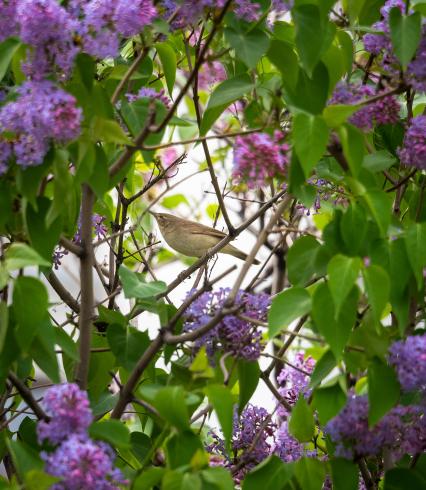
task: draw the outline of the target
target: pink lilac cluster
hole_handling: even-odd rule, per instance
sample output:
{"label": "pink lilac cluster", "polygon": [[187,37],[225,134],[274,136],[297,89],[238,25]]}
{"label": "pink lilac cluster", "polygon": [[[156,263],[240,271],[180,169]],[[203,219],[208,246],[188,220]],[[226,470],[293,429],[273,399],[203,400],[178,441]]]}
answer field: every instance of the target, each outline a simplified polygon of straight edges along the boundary
{"label": "pink lilac cluster", "polygon": [[78,385],[71,383],[52,386],[46,391],[43,401],[43,405],[49,420],[39,422],[37,428],[38,437],[40,442],[47,440],[58,447],[51,453],[42,452],[42,457],[46,464],[46,472],[52,475],[61,478],[60,482],[54,484],[51,490],[91,490],[95,488],[102,490],[115,490],[119,488],[117,485],[126,483],[120,471],[114,467],[114,452],[107,444],[91,440],[87,434],[87,430],[93,419],[86,392],[79,389]]}
{"label": "pink lilac cluster", "polygon": [[269,456],[273,450],[273,440],[276,426],[265,408],[248,404],[239,417],[236,407],[234,411],[233,430],[231,445],[231,453],[232,457],[226,452],[224,439],[215,433],[209,432],[214,441],[207,447],[207,451],[213,455],[221,456],[224,466],[230,469],[236,482],[239,483],[247,472]]}
{"label": "pink lilac cluster", "polygon": [[426,335],[416,335],[408,337],[404,340],[397,341],[392,344],[389,350],[389,363],[395,367],[402,390],[408,392],[418,390],[426,395]]}
{"label": "pink lilac cluster", "polygon": [[0,163],[4,169],[8,160],[13,154],[17,164],[23,167],[38,165],[42,163],[52,140],[64,143],[71,141],[79,135],[82,116],[81,109],[76,106],[76,99],[70,94],[59,88],[49,81],[27,81],[17,89],[17,99],[4,105],[0,110],[0,133],[9,133],[8,137],[0,138],[0,155],[2,159]]}
{"label": "pink lilac cluster", "polygon": [[0,0],[0,42],[11,36],[16,36],[18,33],[18,23],[16,17],[16,11],[18,0]]}
{"label": "pink lilac cluster", "polygon": [[335,444],[335,455],[349,459],[379,455],[386,448],[396,462],[405,454],[413,455],[426,450],[426,421],[424,415],[424,407],[415,405],[405,406],[399,405],[390,410],[375,426],[369,428],[368,419],[368,400],[366,396],[358,396],[352,395],[348,400],[346,405],[341,412],[326,425],[325,430]]}
{"label": "pink lilac cluster", "polygon": [[212,86],[225,80],[226,78],[226,73],[224,68],[222,64],[218,61],[209,61],[203,65],[198,75],[198,85],[200,89],[205,90],[211,90]]}
{"label": "pink lilac cluster", "polygon": [[170,108],[171,102],[169,97],[165,95],[164,89],[157,91],[151,88],[142,87],[137,94],[133,94],[129,93],[126,94],[127,100],[130,102],[134,102],[138,100],[143,98],[147,98],[157,100],[164,104],[166,108]]}
{"label": "pink lilac cluster", "polygon": [[[203,345],[212,364],[218,352],[230,353],[237,358],[252,360],[258,359],[263,349],[262,333],[259,327],[234,315],[228,315],[215,327],[195,342],[194,348],[197,352]],[[205,292],[189,306],[185,313],[185,319],[184,330],[189,331],[195,331],[210,321],[213,316],[223,307],[230,292],[230,288],[222,288],[216,291]],[[247,317],[257,320],[265,321],[270,303],[270,295],[262,294],[252,294],[239,290],[234,303],[241,307],[240,313]],[[192,295],[195,291],[189,291],[188,296]]]}
{"label": "pink lilac cluster", "polygon": [[[405,12],[406,4],[405,0],[388,0],[381,9],[382,19],[374,24],[372,28],[382,33],[378,34],[366,34],[363,39],[365,50],[379,57],[379,62],[382,68],[392,77],[399,77],[400,69],[398,61],[394,53],[390,36],[389,13],[392,8],[399,8],[403,14]],[[426,70],[425,66],[426,58],[426,25],[423,24],[421,40],[414,57],[407,67],[406,76],[406,82],[410,83],[415,89],[422,92],[426,91]]]}
{"label": "pink lilac cluster", "polygon": [[265,186],[271,178],[278,176],[284,176],[289,160],[289,145],[283,141],[283,134],[277,130],[272,137],[266,133],[255,133],[237,137],[235,141],[234,150],[234,158],[232,176],[235,182],[245,182],[249,189],[253,189]]}
{"label": "pink lilac cluster", "polygon": [[[388,95],[372,103],[364,105],[349,118],[349,122],[362,129],[370,130],[374,125],[393,124],[399,121],[400,104],[394,95]],[[371,86],[358,84],[349,84],[341,82],[337,86],[328,104],[347,104],[349,105],[361,103],[367,99],[380,94],[375,92]]]}
{"label": "pink lilac cluster", "polygon": [[426,116],[421,115],[413,118],[405,134],[402,147],[398,151],[399,156],[402,163],[408,166],[413,166],[423,170],[426,169]]}
{"label": "pink lilac cluster", "polygon": [[[172,18],[171,24],[174,29],[184,28],[193,24],[202,16],[205,10],[210,9],[219,9],[225,6],[227,0],[163,0],[162,4],[164,11],[164,16],[166,20]],[[232,10],[238,18],[242,19],[249,22],[257,21],[261,16],[261,5],[250,0],[234,0],[234,4]]]}
{"label": "pink lilac cluster", "polygon": [[[315,365],[315,360],[309,356],[306,359],[301,351],[295,354],[293,362],[285,367],[279,374],[277,379],[279,386],[278,390],[281,396],[287,401],[289,405],[293,406],[296,402],[300,395],[302,395],[306,398],[310,396],[311,391],[309,387],[310,377]],[[284,418],[289,415],[288,411],[281,403],[278,408],[278,415]]]}

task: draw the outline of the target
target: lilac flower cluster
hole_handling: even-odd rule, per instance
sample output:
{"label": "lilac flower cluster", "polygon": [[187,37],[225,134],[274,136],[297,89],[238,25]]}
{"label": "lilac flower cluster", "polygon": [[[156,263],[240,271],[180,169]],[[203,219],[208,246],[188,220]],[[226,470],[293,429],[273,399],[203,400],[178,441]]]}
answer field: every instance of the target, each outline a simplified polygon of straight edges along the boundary
{"label": "lilac flower cluster", "polygon": [[326,425],[325,431],[331,438],[336,445],[336,455],[350,459],[362,456],[374,456],[380,454],[384,448],[388,449],[394,460],[398,460],[405,454],[413,455],[426,449],[426,424],[423,407],[414,405],[406,406],[399,405],[390,410],[374,427],[368,427],[368,400],[366,396],[356,396],[352,395],[348,400],[346,405],[341,412]]}
{"label": "lilac flower cluster", "polygon": [[[311,391],[309,387],[310,376],[313,371],[315,364],[314,359],[310,356],[305,359],[303,352],[298,352],[295,356],[294,361],[283,369],[278,376],[277,379],[279,386],[278,390],[281,396],[292,406],[295,404],[299,396],[302,395],[306,398],[310,395]],[[282,417],[288,417],[288,412],[286,408],[280,404],[278,408],[278,415]]]}
{"label": "lilac flower cluster", "polygon": [[146,98],[153,99],[157,100],[164,104],[165,108],[170,108],[170,98],[166,96],[164,90],[162,89],[158,92],[151,88],[142,87],[137,94],[126,93],[126,96],[129,102],[134,102],[142,98]]}
{"label": "lilac flower cluster", "polygon": [[[317,214],[321,208],[323,202],[332,201],[334,206],[347,204],[347,199],[344,195],[344,188],[335,184],[332,182],[325,179],[312,177],[307,182],[315,188],[316,192],[315,201],[314,199],[313,207],[314,214]],[[310,216],[313,208],[309,208],[300,203],[295,206],[303,214]]]}
{"label": "lilac flower cluster", "polygon": [[[400,104],[393,95],[388,95],[372,103],[365,105],[358,110],[349,118],[349,122],[362,129],[372,129],[373,125],[390,124],[396,123],[399,119]],[[359,104],[364,100],[379,94],[375,94],[374,89],[367,85],[339,83],[336,87],[334,92],[329,102],[331,104]]]}
{"label": "lilac flower cluster", "polygon": [[[172,24],[172,28],[177,29],[184,28],[193,24],[202,16],[205,10],[214,8],[219,9],[225,6],[227,0],[163,0],[162,5],[164,9],[164,14],[165,20],[173,17]],[[257,21],[261,15],[261,8],[260,4],[247,0],[234,0],[233,11],[237,17],[249,22]]]}
{"label": "lilac flower cluster", "polygon": [[274,453],[279,457],[285,462],[293,462],[298,460],[303,457],[306,453],[305,449],[303,444],[298,441],[289,434],[287,422],[285,420],[281,425],[276,432],[275,437],[275,442]]}
{"label": "lilac flower cluster", "polygon": [[[95,213],[92,216],[93,235],[99,240],[105,237],[108,230],[105,224],[105,217]],[[62,258],[69,253],[68,251],[60,246],[54,250],[52,259],[54,267],[57,270],[61,264]],[[81,218],[79,217],[77,228],[77,230],[72,240],[74,243],[81,244]]]}
{"label": "lilac flower cluster", "polygon": [[117,485],[126,483],[120,471],[114,467],[113,462],[115,456],[113,450],[105,443],[91,440],[87,434],[87,429],[93,419],[86,392],[80,390],[76,384],[68,384],[56,385],[46,391],[43,403],[46,413],[50,417],[50,421],[39,421],[37,431],[40,442],[47,440],[58,447],[51,453],[41,453],[46,465],[46,473],[62,478],[60,482],[53,485],[51,490],[91,490],[95,488],[101,490],[115,490],[119,488]]}
{"label": "lilac flower cluster", "polygon": [[276,13],[281,14],[285,13],[289,11],[293,8],[294,2],[294,0],[272,0],[271,4],[272,8]]}
{"label": "lilac flower cluster", "polygon": [[8,132],[11,136],[0,138],[0,168],[4,169],[13,154],[18,165],[25,167],[41,164],[52,140],[65,143],[79,136],[82,116],[81,109],[77,108],[75,97],[55,86],[52,82],[45,80],[43,81],[27,81],[17,89],[18,96],[16,100],[5,105],[0,110],[0,133]]}
{"label": "lilac flower cluster", "polygon": [[234,163],[232,175],[235,182],[246,182],[250,189],[261,187],[267,184],[267,181],[276,176],[283,176],[289,161],[289,145],[283,141],[283,134],[276,130],[273,136],[263,133],[255,133],[243,136],[238,136],[235,141],[234,152]]}
{"label": "lilac flower cluster", "polygon": [[389,363],[395,367],[402,390],[407,392],[411,391],[418,390],[426,395],[426,335],[408,336],[405,340],[398,341],[393,343],[389,350]]}
{"label": "lilac flower cluster", "polygon": [[404,137],[403,146],[398,152],[401,162],[406,165],[416,167],[420,169],[426,169],[426,116],[421,116],[414,117],[411,121],[411,123],[406,132]]}
{"label": "lilac flower cluster", "polygon": [[204,64],[198,74],[198,82],[199,88],[205,90],[209,90],[214,85],[226,79],[226,73],[224,68],[222,64],[218,61],[210,61]]}
{"label": "lilac flower cluster", "polygon": [[225,449],[225,441],[219,436],[212,432],[213,442],[207,447],[207,451],[215,455],[223,456],[224,465],[232,470],[233,475],[237,482],[241,481],[247,472],[266,458],[272,453],[273,447],[273,439],[276,426],[272,421],[268,413],[264,408],[248,404],[239,417],[236,407],[234,411],[233,430],[231,445],[231,455],[228,455]]}
{"label": "lilac flower cluster", "polygon": [[[379,57],[379,62],[382,68],[392,77],[399,77],[399,64],[393,50],[390,34],[389,19],[390,10],[395,7],[400,9],[402,13],[405,13],[405,6],[406,2],[403,0],[387,0],[381,9],[382,19],[371,26],[381,34],[366,34],[363,39],[365,50]],[[406,82],[410,83],[415,89],[422,92],[426,91],[426,70],[425,66],[426,54],[426,24],[422,29],[422,37],[414,57],[407,67],[406,78]]]}
{"label": "lilac flower cluster", "polygon": [[[228,315],[219,324],[196,341],[194,346],[197,351],[204,345],[208,356],[213,364],[217,351],[228,352],[238,358],[243,358],[249,360],[254,360],[258,359],[263,348],[262,335],[259,327],[234,315]],[[208,322],[215,314],[222,309],[230,292],[230,288],[222,288],[217,291],[205,292],[189,306],[185,313],[185,319],[184,330],[189,331],[197,330]],[[265,294],[251,294],[240,290],[235,298],[235,305],[241,306],[241,312],[244,316],[263,321],[266,319],[267,310],[270,305],[270,296]],[[192,295],[195,291],[189,291],[188,296]]]}

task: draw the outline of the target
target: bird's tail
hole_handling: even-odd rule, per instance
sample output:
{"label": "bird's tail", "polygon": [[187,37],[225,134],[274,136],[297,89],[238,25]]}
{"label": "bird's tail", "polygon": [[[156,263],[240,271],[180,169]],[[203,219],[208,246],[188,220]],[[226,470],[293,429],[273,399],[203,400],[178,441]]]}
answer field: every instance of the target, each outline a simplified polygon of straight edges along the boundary
{"label": "bird's tail", "polygon": [[[247,254],[238,249],[232,245],[228,244],[222,251],[222,253],[225,253],[231,255],[240,259],[244,261],[247,259]],[[256,265],[260,264],[260,260],[254,259],[252,263]]]}

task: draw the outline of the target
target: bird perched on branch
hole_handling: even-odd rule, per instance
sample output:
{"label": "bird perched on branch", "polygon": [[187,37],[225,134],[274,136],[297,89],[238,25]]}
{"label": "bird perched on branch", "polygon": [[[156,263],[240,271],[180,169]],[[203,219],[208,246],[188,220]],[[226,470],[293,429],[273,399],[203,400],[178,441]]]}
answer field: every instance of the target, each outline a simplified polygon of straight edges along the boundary
{"label": "bird perched on branch", "polygon": [[[216,229],[188,220],[184,219],[165,213],[157,213],[151,212],[158,224],[161,234],[168,245],[177,252],[190,257],[201,257],[223,239],[228,235]],[[230,244],[226,244],[219,252],[231,255],[245,261],[248,255]],[[252,263],[257,264],[261,263],[256,259]]]}

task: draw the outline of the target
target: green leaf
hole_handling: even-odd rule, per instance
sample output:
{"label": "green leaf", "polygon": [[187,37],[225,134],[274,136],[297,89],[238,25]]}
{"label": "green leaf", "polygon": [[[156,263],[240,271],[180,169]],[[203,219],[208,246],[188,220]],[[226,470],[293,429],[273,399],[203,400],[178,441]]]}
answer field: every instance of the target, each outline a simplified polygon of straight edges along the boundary
{"label": "green leaf", "polygon": [[53,484],[60,481],[61,478],[55,477],[40,470],[32,470],[26,473],[24,477],[25,487],[26,490],[48,490],[52,488]]}
{"label": "green leaf", "polygon": [[260,370],[259,364],[256,362],[251,362],[240,359],[238,362],[238,369],[239,391],[239,413],[241,413],[248,402],[251,398],[256,389],[259,382]]}
{"label": "green leaf", "polygon": [[18,325],[16,337],[21,348],[25,351],[30,345],[37,333],[37,331],[41,324],[46,318],[48,306],[48,294],[46,288],[42,282],[37,279],[32,277],[21,276],[16,279],[13,292],[13,305],[14,315]]}
{"label": "green leaf", "polygon": [[370,427],[375,425],[390,409],[394,407],[398,400],[400,395],[400,387],[394,369],[376,358],[374,358],[368,368],[368,387],[369,409],[368,419]]}
{"label": "green leaf", "polygon": [[219,490],[234,490],[234,483],[230,474],[225,468],[219,467],[211,467],[202,471],[201,474],[202,479],[208,484],[208,488],[214,487],[212,488]]}
{"label": "green leaf", "polygon": [[346,401],[346,396],[339,383],[335,383],[334,385],[316,389],[313,394],[312,405],[318,412],[318,417],[321,425],[324,426],[327,422],[338,414],[345,405]]}
{"label": "green leaf", "polygon": [[310,312],[311,308],[311,298],[309,294],[305,289],[297,287],[293,287],[278,294],[273,300],[268,315],[268,321],[269,337],[272,338],[279,333],[281,329],[288,327],[292,321]]}
{"label": "green leaf", "polygon": [[143,276],[130,270],[123,266],[121,266],[119,270],[119,276],[123,286],[123,290],[126,298],[134,298],[143,299],[155,297],[157,294],[164,293],[167,289],[167,284],[162,281],[155,281],[148,283],[144,281]]}
{"label": "green leaf", "polygon": [[331,128],[337,128],[346,122],[349,117],[359,109],[359,106],[355,105],[332,104],[326,106],[323,111],[323,117],[327,125]]}
{"label": "green leaf", "polygon": [[123,448],[130,448],[130,432],[126,425],[121,421],[113,419],[110,419],[92,423],[89,428],[89,435],[94,439],[106,441],[114,447]]}
{"label": "green leaf", "polygon": [[367,230],[368,232],[368,222],[366,212],[363,206],[355,202],[354,201],[347,209],[343,215],[340,222],[340,230],[343,241],[347,251],[352,255],[362,255],[362,251],[365,249]]}
{"label": "green leaf", "polygon": [[175,433],[166,443],[167,460],[170,468],[174,469],[184,465],[188,465],[197,451],[205,451],[199,438],[191,431],[187,430],[180,433]]}
{"label": "green leaf", "polygon": [[353,258],[338,254],[332,258],[328,264],[327,270],[329,277],[329,288],[334,302],[336,319],[339,315],[343,304],[353,287],[358,276],[361,266],[361,260],[357,257],[353,257]]}
{"label": "green leaf", "polygon": [[64,329],[60,328],[54,328],[55,336],[55,343],[62,349],[64,353],[72,359],[77,361],[79,359],[79,355],[76,344],[70,336],[66,333]]}
{"label": "green leaf", "polygon": [[232,436],[233,426],[233,412],[234,402],[233,397],[230,391],[226,386],[218,385],[209,385],[205,390],[210,403],[213,407],[216,413],[221,426],[223,435],[224,435],[228,451],[230,450],[230,444]]}
{"label": "green leaf", "polygon": [[423,286],[424,279],[423,276],[423,269],[426,265],[426,223],[412,223],[405,232],[405,245],[407,252],[408,259],[417,282],[419,291]]}
{"label": "green leaf", "polygon": [[168,89],[170,96],[172,96],[176,75],[177,63],[176,55],[174,50],[170,44],[166,42],[162,42],[155,45],[157,51],[162,65]]}
{"label": "green leaf", "polygon": [[330,461],[331,467],[332,478],[333,484],[333,490],[358,490],[359,470],[358,466],[351,461],[343,458],[334,458]]}
{"label": "green leaf", "polygon": [[252,81],[249,75],[243,74],[231,79],[226,80],[217,86],[213,92],[208,102],[207,108],[205,112],[201,123],[200,134],[202,137],[206,134],[217,119],[229,105],[239,99],[244,95],[252,90],[254,86]]}
{"label": "green leaf", "polygon": [[381,316],[386,305],[389,299],[390,285],[389,277],[387,273],[382,267],[375,265],[371,265],[364,269],[363,274],[365,287],[374,317],[376,322],[380,322]]}
{"label": "green leaf", "polygon": [[188,412],[185,401],[185,393],[182,387],[178,386],[166,386],[168,387],[161,388],[155,396],[152,403],[159,412],[162,417],[170,423],[179,429],[184,430],[189,428],[189,420]]}
{"label": "green leaf", "polygon": [[357,304],[359,292],[356,286],[351,291],[345,302],[338,318],[336,319],[334,304],[330,290],[326,283],[322,283],[316,288],[313,298],[312,317],[319,331],[324,337],[330,346],[336,360],[340,360],[342,356],[342,352],[349,338],[356,319]]}
{"label": "green leaf", "polygon": [[391,211],[393,200],[392,196],[390,194],[380,190],[370,190],[364,194],[363,197],[369,208],[380,230],[382,236],[386,236],[387,231],[390,223]]}
{"label": "green leaf", "polygon": [[265,32],[259,29],[254,29],[247,32],[237,31],[230,27],[226,27],[225,30],[225,37],[226,39],[234,50],[237,58],[242,60],[249,68],[254,68],[260,59],[267,51],[269,47],[269,38]]}
{"label": "green leaf", "polygon": [[15,38],[8,38],[0,44],[0,81],[2,81],[8,69],[14,55],[17,50],[21,44],[19,40]]}
{"label": "green leaf", "polygon": [[292,90],[295,90],[298,77],[299,68],[297,56],[289,43],[277,40],[272,40],[267,55],[270,61],[277,67],[281,74],[283,83],[286,87]]}
{"label": "green leaf", "polygon": [[292,477],[292,466],[284,464],[282,460],[275,455],[272,455],[263,461],[247,474],[243,483],[242,490],[257,490],[261,489],[266,490],[282,490]]}
{"label": "green leaf", "polygon": [[389,168],[397,162],[396,158],[392,154],[385,150],[381,150],[367,155],[365,155],[362,166],[366,168],[372,172],[380,172]]}
{"label": "green leaf", "polygon": [[391,9],[389,16],[389,22],[391,38],[393,49],[402,66],[405,69],[413,57],[418,46],[421,36],[421,15],[418,11],[410,15],[403,15],[399,8],[395,7]]}
{"label": "green leaf", "polygon": [[325,476],[325,472],[324,463],[314,458],[304,457],[298,461],[295,465],[295,473],[296,477],[301,489],[306,490],[321,490],[324,480]]}
{"label": "green leaf", "polygon": [[127,145],[132,145],[132,142],[124,132],[120,125],[116,121],[95,116],[92,121],[91,130],[91,136],[93,141],[96,142],[101,141],[105,143],[115,143]]}
{"label": "green leaf", "polygon": [[165,468],[156,467],[152,467],[145,470],[141,475],[137,476],[133,483],[132,488],[134,490],[150,490],[154,487],[159,484],[163,477],[166,471]]}
{"label": "green leaf", "polygon": [[402,468],[395,468],[386,472],[384,482],[384,490],[407,490],[422,489],[426,488],[426,479],[422,477],[419,473],[412,469]]}
{"label": "green leaf", "polygon": [[14,464],[19,476],[23,479],[27,473],[33,470],[42,471],[44,467],[44,463],[36,451],[26,444],[20,441],[8,439],[7,438],[6,443],[9,449]]}
{"label": "green leaf", "polygon": [[189,201],[188,200],[184,194],[174,194],[176,195],[172,195],[165,198],[161,201],[161,206],[166,208],[169,209],[173,209],[177,207],[181,204],[185,204],[189,205]]}
{"label": "green leaf", "polygon": [[353,176],[356,177],[360,171],[364,157],[364,137],[360,130],[350,125],[344,125],[339,128],[339,134],[342,146],[343,152],[349,166],[349,168]]}
{"label": "green leaf", "polygon": [[309,387],[314,388],[319,385],[324,378],[331,372],[336,365],[336,360],[331,350],[327,350],[316,363],[313,371],[310,378],[310,382]]}
{"label": "green leaf", "polygon": [[41,266],[50,267],[51,263],[42,257],[33,249],[29,246],[23,243],[12,243],[8,248],[5,255],[6,259],[7,269],[11,271],[14,270],[23,268],[28,266],[32,266],[36,265]]}
{"label": "green leaf", "polygon": [[295,37],[296,45],[303,67],[311,77],[314,68],[320,59],[326,39],[326,26],[319,9],[316,5],[306,4],[297,6],[292,9],[292,15],[295,25]]}
{"label": "green leaf", "polygon": [[318,252],[320,248],[320,245],[314,237],[310,236],[303,236],[294,243],[289,250],[288,255],[288,276],[289,280],[293,285],[297,286],[299,285],[304,286],[307,281],[312,277],[316,269],[315,265]]}
{"label": "green leaf", "polygon": [[138,360],[149,346],[150,344],[150,340],[147,332],[142,332],[133,327],[123,328],[121,325],[113,324],[108,326],[107,333],[107,338],[112,352],[115,356],[122,367],[123,366],[129,372],[133,369]]}
{"label": "green leaf", "polygon": [[311,409],[302,393],[298,399],[292,410],[288,426],[289,433],[300,442],[309,442],[313,437],[315,430],[315,424],[312,407]]}
{"label": "green leaf", "polygon": [[0,355],[2,351],[4,346],[8,328],[8,321],[9,313],[7,304],[1,300],[0,305]]}
{"label": "green leaf", "polygon": [[293,138],[296,152],[299,158],[302,167],[304,171],[305,177],[309,177],[310,173],[325,151],[327,146],[328,138],[329,134],[327,126],[321,116],[316,116],[304,113],[297,113],[293,119]]}
{"label": "green leaf", "polygon": [[30,347],[30,354],[33,358],[35,362],[44,373],[55,383],[59,383],[60,381],[58,360],[55,350],[55,342],[56,338],[55,331],[48,316],[46,316],[44,320],[39,324],[36,336]]}

